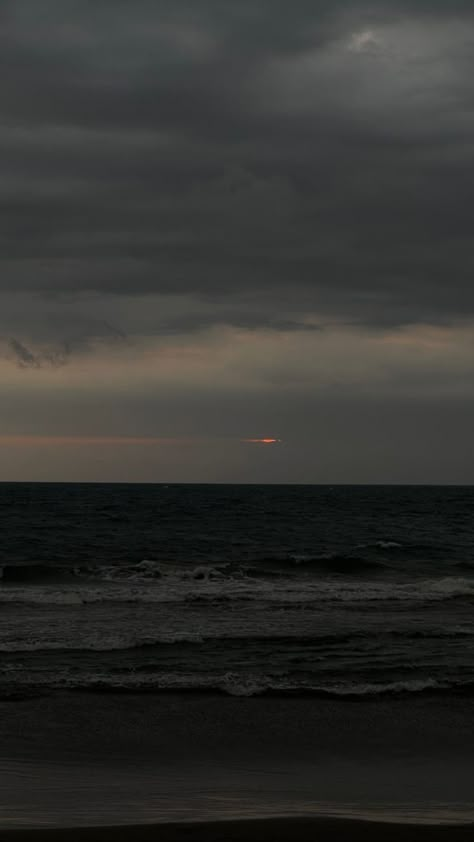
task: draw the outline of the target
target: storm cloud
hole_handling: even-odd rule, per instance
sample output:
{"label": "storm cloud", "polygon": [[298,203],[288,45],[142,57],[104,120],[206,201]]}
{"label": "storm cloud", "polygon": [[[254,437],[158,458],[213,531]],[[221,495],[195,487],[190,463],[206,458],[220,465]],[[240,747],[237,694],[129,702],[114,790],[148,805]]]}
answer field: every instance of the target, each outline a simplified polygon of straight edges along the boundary
{"label": "storm cloud", "polygon": [[0,44],[4,66],[2,77],[2,292],[28,290],[34,293],[184,294],[234,297],[245,289],[302,289],[302,307],[369,322],[439,321],[471,313],[474,306],[470,213],[473,154],[473,17],[467,4],[432,4],[377,4],[378,10],[353,2],[310,3],[244,2],[232,8],[216,2],[123,3],[45,2],[4,2]]}
{"label": "storm cloud", "polygon": [[[270,416],[280,416],[289,397],[308,407],[308,430],[319,401],[346,400],[359,412],[361,397],[401,401],[405,412],[425,395],[427,401],[456,399],[446,430],[454,430],[460,402],[472,400],[474,294],[471,208],[474,184],[474,11],[472,3],[401,0],[368,3],[357,0],[242,0],[238,4],[211,0],[100,0],[4,0],[0,10],[1,94],[0,364],[5,398],[14,409],[2,432],[11,434],[34,386],[42,377],[44,395],[53,395],[63,362],[74,382],[71,364],[87,368],[88,387],[77,385],[86,416],[95,404],[94,390],[107,378],[118,390],[109,396],[111,417],[121,405],[121,433],[172,434],[186,403],[186,435],[224,407],[246,406],[256,385],[266,397],[269,415],[257,430],[250,422],[237,435],[280,435],[279,424],[268,430]],[[152,359],[163,391],[152,402],[144,396],[159,386],[149,378]],[[180,384],[191,395],[195,413],[178,394]],[[174,422],[165,423],[164,393]],[[65,422],[64,435],[81,432],[78,427]],[[282,423],[287,436],[301,424]]]}

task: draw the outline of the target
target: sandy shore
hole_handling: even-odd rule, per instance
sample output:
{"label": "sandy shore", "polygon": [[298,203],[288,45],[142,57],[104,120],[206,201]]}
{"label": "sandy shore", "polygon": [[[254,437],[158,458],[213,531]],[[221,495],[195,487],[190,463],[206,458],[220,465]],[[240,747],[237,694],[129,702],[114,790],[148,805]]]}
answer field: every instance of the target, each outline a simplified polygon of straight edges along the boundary
{"label": "sandy shore", "polygon": [[285,819],[232,821],[205,823],[179,823],[152,825],[64,829],[0,830],[0,842],[66,842],[221,842],[295,842],[325,842],[329,840],[359,842],[395,842],[401,839],[405,842],[465,842],[474,839],[474,824],[458,826],[438,825],[408,825],[321,818],[297,819]]}

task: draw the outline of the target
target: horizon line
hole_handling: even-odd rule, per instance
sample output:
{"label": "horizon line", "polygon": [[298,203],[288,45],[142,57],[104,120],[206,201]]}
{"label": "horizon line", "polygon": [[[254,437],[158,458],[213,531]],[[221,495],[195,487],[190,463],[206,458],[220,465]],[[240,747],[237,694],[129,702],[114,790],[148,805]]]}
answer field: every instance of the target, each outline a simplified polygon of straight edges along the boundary
{"label": "horizon line", "polygon": [[204,482],[196,480],[191,481],[155,480],[26,480],[10,480],[0,479],[0,485],[24,484],[53,485],[121,485],[132,486],[139,485],[161,486],[165,487],[174,486],[266,486],[286,487],[290,486],[332,488],[352,487],[359,488],[391,488],[395,487],[406,488],[474,488],[474,482],[329,482],[308,482],[288,481],[284,482],[270,481],[265,482],[251,481],[246,482],[240,481],[222,481]]}
{"label": "horizon line", "polygon": [[135,445],[144,446],[197,445],[215,442],[273,444],[281,443],[280,439],[264,437],[260,438],[242,438],[227,436],[169,436],[109,435],[77,435],[23,434],[0,434],[0,446],[47,446],[88,445],[92,446],[103,445]]}

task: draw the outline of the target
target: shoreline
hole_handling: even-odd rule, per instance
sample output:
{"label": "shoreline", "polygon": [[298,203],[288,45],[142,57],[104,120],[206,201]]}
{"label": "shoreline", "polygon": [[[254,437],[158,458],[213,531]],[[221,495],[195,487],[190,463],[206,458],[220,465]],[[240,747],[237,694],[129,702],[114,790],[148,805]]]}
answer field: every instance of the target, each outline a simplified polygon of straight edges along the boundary
{"label": "shoreline", "polygon": [[[252,699],[167,696],[158,700],[150,696],[65,695],[45,698],[16,705],[2,704],[0,776],[2,782],[0,842],[7,830],[37,828],[72,827],[83,828],[160,823],[155,839],[179,839],[163,828],[168,823],[275,819],[279,815],[293,818],[356,820],[466,824],[474,820],[474,750],[471,706],[466,699],[417,699],[408,704],[399,700],[348,706],[307,699],[268,699],[263,704]],[[314,833],[324,834],[320,821]],[[132,838],[123,829],[118,838]],[[188,829],[195,841],[202,837]],[[96,838],[107,841],[103,830]],[[83,840],[93,838],[81,831]],[[37,835],[37,842],[50,837]]]}
{"label": "shoreline", "polygon": [[312,817],[306,818],[254,819],[153,824],[63,828],[59,827],[0,829],[0,842],[63,842],[139,842],[231,842],[316,842],[324,842],[335,839],[341,842],[348,840],[352,842],[381,842],[396,842],[403,834],[403,842],[467,842],[474,839],[474,824],[415,824],[340,818]]}

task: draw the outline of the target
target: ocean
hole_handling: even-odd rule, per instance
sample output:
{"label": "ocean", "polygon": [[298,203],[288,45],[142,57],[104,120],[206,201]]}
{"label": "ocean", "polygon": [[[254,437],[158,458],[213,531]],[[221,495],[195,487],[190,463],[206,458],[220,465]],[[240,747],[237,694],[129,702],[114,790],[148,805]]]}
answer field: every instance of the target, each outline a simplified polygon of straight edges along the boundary
{"label": "ocean", "polygon": [[[343,814],[397,806],[401,815],[416,814],[471,815],[472,699],[474,688],[474,487],[0,484],[0,762],[4,777],[0,824],[106,822],[119,813],[122,820],[177,818],[318,811]],[[403,778],[412,784],[401,791],[389,784],[403,760]],[[456,757],[462,780],[452,792],[452,766],[445,757]],[[405,764],[411,752],[419,760]]]}

